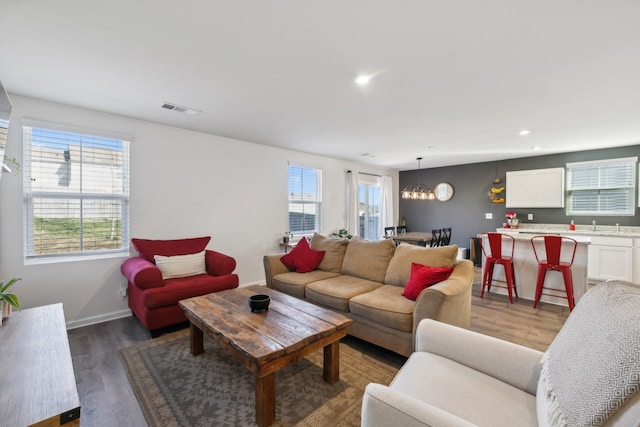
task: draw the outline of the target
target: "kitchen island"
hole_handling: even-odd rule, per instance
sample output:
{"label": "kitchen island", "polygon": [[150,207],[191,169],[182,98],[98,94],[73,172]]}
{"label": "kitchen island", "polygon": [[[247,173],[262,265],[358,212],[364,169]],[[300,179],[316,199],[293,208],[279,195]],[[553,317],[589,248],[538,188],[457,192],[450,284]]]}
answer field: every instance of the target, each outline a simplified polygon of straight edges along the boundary
{"label": "kitchen island", "polygon": [[[515,239],[513,261],[516,280],[516,287],[519,298],[533,301],[535,297],[538,265],[531,243],[531,237],[546,233],[528,232],[524,230],[498,229],[498,232],[512,235]],[[572,276],[574,292],[575,303],[583,296],[587,289],[588,246],[591,239],[587,236],[574,235],[570,237],[578,241],[572,270]],[[548,271],[545,280],[545,289],[557,289],[559,295],[565,295],[564,281],[560,272]],[[539,301],[543,303],[549,303],[568,307],[567,299],[543,295]],[[499,280],[501,286],[505,285],[504,269],[497,267],[494,271],[494,282]],[[507,290],[503,288],[492,286],[490,292],[499,294],[507,295]],[[563,247],[563,262],[566,254],[570,258],[571,251]],[[486,263],[483,253],[483,276]],[[482,245],[487,243],[485,238]]]}

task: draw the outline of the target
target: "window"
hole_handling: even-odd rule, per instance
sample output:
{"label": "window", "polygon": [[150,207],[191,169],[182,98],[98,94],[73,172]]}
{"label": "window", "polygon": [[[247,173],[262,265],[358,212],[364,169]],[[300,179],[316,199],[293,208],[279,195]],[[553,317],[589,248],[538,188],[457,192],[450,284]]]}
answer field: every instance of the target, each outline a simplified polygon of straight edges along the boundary
{"label": "window", "polygon": [[126,139],[92,135],[64,130],[48,125],[44,127],[29,126],[28,120],[23,128],[24,148],[24,191],[25,259],[38,259],[51,257],[108,254],[128,251],[129,229],[129,143]]}
{"label": "window", "polygon": [[288,171],[288,201],[289,231],[296,235],[310,234],[321,231],[322,193],[322,170],[318,168],[293,164],[289,164]]}
{"label": "window", "polygon": [[367,240],[376,240],[380,239],[380,223],[381,215],[380,192],[380,177],[360,173],[359,176],[358,196],[359,200],[359,235]]}
{"label": "window", "polygon": [[635,195],[635,174],[637,158],[623,158],[598,161],[571,163],[567,163],[567,215],[635,215],[634,199]]}

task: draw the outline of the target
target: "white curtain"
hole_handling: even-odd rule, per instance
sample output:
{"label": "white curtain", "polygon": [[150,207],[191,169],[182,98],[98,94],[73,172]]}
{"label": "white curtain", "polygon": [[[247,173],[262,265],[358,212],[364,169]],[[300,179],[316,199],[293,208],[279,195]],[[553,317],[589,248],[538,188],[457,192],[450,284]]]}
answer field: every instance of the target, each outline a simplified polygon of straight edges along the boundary
{"label": "white curtain", "polygon": [[346,225],[347,231],[353,235],[359,235],[359,213],[358,190],[359,185],[358,172],[353,170],[347,173],[347,218]]}
{"label": "white curtain", "polygon": [[381,211],[381,217],[379,235],[384,237],[384,227],[390,227],[395,225],[394,216],[393,218],[394,206],[392,176],[382,176],[381,179],[380,189]]}

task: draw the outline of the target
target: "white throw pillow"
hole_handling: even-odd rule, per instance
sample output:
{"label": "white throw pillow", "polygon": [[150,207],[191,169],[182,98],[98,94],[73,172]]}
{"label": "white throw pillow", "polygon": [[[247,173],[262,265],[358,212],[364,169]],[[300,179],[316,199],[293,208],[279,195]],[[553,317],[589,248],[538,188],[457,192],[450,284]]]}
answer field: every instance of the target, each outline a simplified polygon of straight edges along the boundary
{"label": "white throw pillow", "polygon": [[160,269],[163,279],[177,278],[197,275],[206,273],[205,254],[206,250],[195,254],[172,256],[167,256],[155,255],[154,257],[156,266]]}

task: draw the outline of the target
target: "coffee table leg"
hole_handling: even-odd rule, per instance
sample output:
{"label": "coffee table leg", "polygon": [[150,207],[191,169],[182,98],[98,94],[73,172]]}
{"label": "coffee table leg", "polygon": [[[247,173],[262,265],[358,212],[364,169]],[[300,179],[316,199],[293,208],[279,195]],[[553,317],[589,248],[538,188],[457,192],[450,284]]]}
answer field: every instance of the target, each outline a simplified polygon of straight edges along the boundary
{"label": "coffee table leg", "polygon": [[256,409],[256,423],[261,427],[269,426],[275,422],[275,373],[260,378],[256,377],[255,395]]}
{"label": "coffee table leg", "polygon": [[200,354],[204,352],[203,337],[203,331],[196,326],[192,323],[190,323],[190,346],[191,354],[195,356]]}
{"label": "coffee table leg", "polygon": [[339,380],[339,341],[336,341],[324,347],[324,355],[323,376],[323,380],[329,384],[333,384]]}

